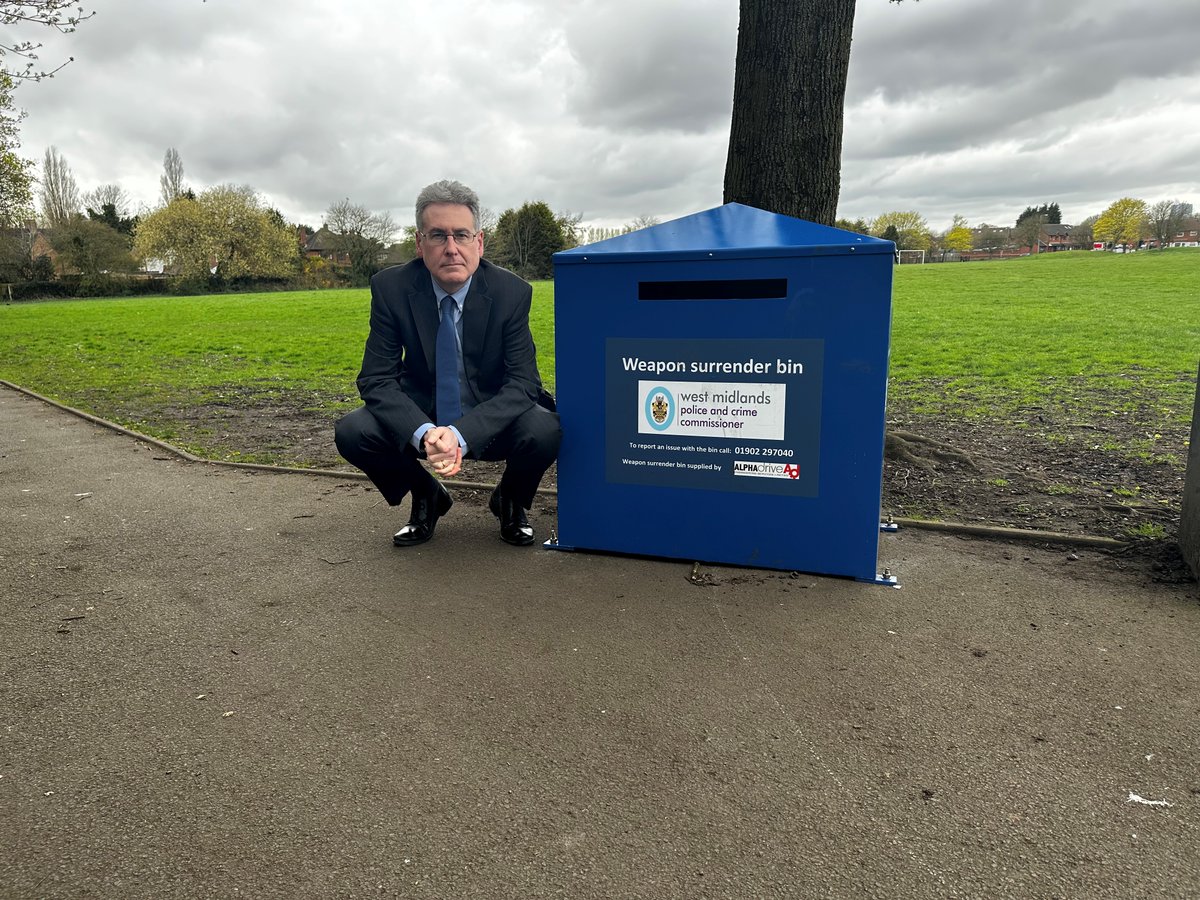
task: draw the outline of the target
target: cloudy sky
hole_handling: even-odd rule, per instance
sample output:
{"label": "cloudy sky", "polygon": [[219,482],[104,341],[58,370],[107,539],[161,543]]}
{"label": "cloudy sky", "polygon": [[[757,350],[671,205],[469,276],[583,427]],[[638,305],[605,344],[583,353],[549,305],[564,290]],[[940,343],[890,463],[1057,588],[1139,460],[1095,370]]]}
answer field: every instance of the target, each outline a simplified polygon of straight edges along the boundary
{"label": "cloudy sky", "polygon": [[[76,59],[52,80],[20,86],[15,100],[29,112],[22,129],[24,154],[37,160],[52,145],[66,158],[82,191],[116,182],[141,206],[157,204],[164,152],[174,146],[183,158],[186,182],[197,190],[223,183],[250,184],[291,220],[319,226],[328,204],[345,197],[409,223],[414,196],[423,185],[444,177],[463,179],[497,213],[533,198],[584,217],[585,223],[615,225],[649,214],[664,220],[720,205],[731,108],[737,21],[736,0],[461,0],[449,3],[377,0],[80,0],[97,14],[71,35],[21,33],[44,41],[42,65]],[[840,215],[870,219],[886,211],[917,210],[939,231],[958,213],[973,223],[1010,224],[1026,206],[1058,201],[1066,222],[1078,221],[1123,196],[1200,202],[1200,1],[1139,4],[1123,0],[924,0],[893,5],[881,0],[858,0],[846,113]]]}

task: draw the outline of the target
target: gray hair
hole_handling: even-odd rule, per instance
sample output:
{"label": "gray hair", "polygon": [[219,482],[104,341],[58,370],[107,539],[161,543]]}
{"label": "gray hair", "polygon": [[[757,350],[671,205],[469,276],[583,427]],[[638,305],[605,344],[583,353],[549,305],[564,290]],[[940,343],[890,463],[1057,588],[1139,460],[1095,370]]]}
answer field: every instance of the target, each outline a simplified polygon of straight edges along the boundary
{"label": "gray hair", "polygon": [[415,210],[417,231],[423,230],[423,215],[426,208],[432,204],[445,203],[467,206],[473,217],[474,228],[478,231],[480,227],[480,203],[477,194],[464,184],[453,180],[443,180],[426,186],[418,195]]}

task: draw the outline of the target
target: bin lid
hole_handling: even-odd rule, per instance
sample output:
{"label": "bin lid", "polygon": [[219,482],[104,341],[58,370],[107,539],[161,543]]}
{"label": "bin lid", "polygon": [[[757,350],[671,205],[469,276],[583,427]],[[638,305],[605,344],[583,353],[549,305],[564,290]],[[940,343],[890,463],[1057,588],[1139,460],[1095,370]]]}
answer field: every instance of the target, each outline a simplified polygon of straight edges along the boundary
{"label": "bin lid", "polygon": [[600,259],[606,262],[635,261],[785,257],[819,255],[894,254],[893,242],[766,211],[738,203],[728,204],[591,244],[555,253],[553,258],[556,265],[592,262]]}

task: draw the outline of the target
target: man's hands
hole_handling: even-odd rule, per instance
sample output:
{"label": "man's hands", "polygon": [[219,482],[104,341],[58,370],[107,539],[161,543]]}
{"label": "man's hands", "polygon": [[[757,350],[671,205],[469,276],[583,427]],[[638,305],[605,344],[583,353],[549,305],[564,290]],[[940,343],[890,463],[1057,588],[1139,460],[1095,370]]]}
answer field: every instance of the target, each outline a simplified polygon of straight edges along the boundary
{"label": "man's hands", "polygon": [[438,477],[446,478],[455,476],[462,469],[462,451],[455,434],[449,427],[439,426],[428,430],[423,437],[423,445],[429,465]]}

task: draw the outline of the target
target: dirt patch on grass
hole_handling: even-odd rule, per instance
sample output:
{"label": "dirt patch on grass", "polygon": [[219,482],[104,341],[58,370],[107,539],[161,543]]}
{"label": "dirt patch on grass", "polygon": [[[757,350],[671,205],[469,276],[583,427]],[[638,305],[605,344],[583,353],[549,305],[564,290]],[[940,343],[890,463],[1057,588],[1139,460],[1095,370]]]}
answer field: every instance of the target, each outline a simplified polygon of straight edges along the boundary
{"label": "dirt patch on grass", "polygon": [[[1131,543],[1127,550],[1109,555],[1111,564],[1118,568],[1137,567],[1159,582],[1181,583],[1192,579],[1176,543],[1184,484],[1188,427],[1163,422],[1149,432],[1137,416],[1121,416],[1095,425],[1064,427],[1046,413],[1036,413],[1028,424],[959,422],[914,415],[890,420],[887,458],[884,465],[883,510],[890,515],[1113,538]],[[1145,446],[1149,442],[1155,449],[1116,449]]]}
{"label": "dirt patch on grass", "polygon": [[[1133,410],[1104,417],[1103,421],[1080,423],[1067,413],[1044,408],[1023,411],[1019,421],[966,422],[913,413],[893,406],[889,411],[887,453],[884,466],[882,508],[885,515],[1098,536],[1131,541],[1131,549],[1112,558],[1115,565],[1135,564],[1159,580],[1175,581],[1191,579],[1176,546],[1189,426],[1180,422],[1156,421],[1152,409]],[[189,406],[114,409],[102,413],[209,458],[322,468],[347,469],[332,443],[333,424],[342,413],[324,407],[329,398],[307,391],[271,390],[268,394],[247,392],[206,399]],[[500,474],[496,464],[468,462],[460,479],[493,484]],[[556,488],[556,471],[551,469],[542,486]],[[346,410],[357,404],[346,397]],[[552,498],[544,510],[553,513]]]}

